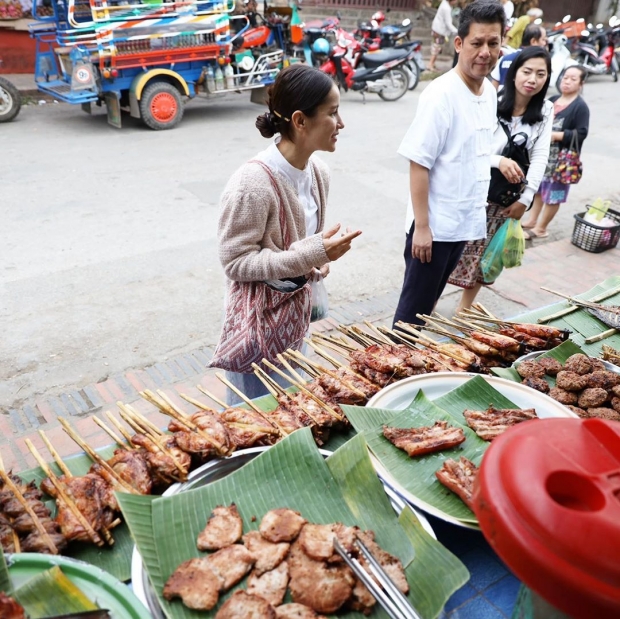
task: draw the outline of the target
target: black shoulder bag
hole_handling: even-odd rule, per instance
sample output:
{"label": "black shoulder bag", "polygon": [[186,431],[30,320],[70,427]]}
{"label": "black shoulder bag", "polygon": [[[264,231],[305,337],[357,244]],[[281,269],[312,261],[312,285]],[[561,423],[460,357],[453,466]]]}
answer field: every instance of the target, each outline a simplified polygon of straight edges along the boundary
{"label": "black shoulder bag", "polygon": [[525,178],[529,169],[530,163],[529,153],[527,149],[528,135],[522,132],[518,133],[513,136],[506,125],[500,119],[499,123],[507,135],[508,141],[501,154],[504,157],[510,158],[517,163],[522,170],[524,180],[519,183],[510,183],[501,172],[499,168],[492,168],[488,197],[488,201],[506,208],[515,202],[523,192],[527,184]]}

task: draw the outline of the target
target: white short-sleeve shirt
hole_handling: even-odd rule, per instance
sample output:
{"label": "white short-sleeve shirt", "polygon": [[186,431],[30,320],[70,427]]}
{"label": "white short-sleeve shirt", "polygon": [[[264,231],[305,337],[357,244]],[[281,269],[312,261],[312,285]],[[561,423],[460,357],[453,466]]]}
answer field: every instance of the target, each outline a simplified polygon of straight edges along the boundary
{"label": "white short-sleeve shirt", "polygon": [[[496,91],[489,81],[485,79],[482,93],[478,96],[471,92],[454,69],[435,80],[422,92],[415,117],[397,152],[429,170],[429,222],[434,241],[445,241],[450,242],[476,240],[486,237],[486,209],[490,175],[493,132],[496,125],[497,99]],[[407,231],[413,221],[413,209],[410,195],[407,213]]]}

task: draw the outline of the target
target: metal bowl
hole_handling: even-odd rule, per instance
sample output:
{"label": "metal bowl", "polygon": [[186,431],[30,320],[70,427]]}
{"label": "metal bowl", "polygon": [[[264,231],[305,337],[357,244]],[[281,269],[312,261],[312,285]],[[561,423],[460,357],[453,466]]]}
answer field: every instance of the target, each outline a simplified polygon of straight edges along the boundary
{"label": "metal bowl", "polygon": [[[522,356],[515,360],[513,365],[515,368],[523,362],[529,360],[535,359],[549,351],[535,351]],[[608,371],[616,373],[620,373],[620,367],[617,366],[607,361],[601,360],[603,359],[599,359]]]}
{"label": "metal bowl", "polygon": [[[164,492],[162,496],[170,496],[193,489],[199,488],[223,478],[235,471],[269,448],[270,447],[257,447],[238,451],[226,458],[213,460],[191,472],[186,482],[172,485]],[[154,589],[151,584],[137,547],[134,546],[132,557],[132,587],[135,594],[148,609],[154,619],[166,619]],[[380,475],[379,477],[392,506],[397,514],[401,513],[407,503]],[[427,519],[410,505],[425,531],[435,539],[437,539],[435,534]],[[332,455],[331,451],[320,449],[321,455],[326,458]]]}

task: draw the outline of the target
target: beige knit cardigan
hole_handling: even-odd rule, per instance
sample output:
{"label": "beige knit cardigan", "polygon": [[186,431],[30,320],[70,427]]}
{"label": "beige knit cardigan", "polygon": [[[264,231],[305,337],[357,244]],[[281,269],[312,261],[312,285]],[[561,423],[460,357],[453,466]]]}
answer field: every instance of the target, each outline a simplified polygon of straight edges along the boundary
{"label": "beige knit cardigan", "polygon": [[233,174],[226,186],[220,200],[220,214],[218,227],[219,257],[227,278],[234,281],[259,281],[297,277],[309,273],[313,267],[320,267],[329,261],[324,246],[322,236],[329,185],[329,171],[325,163],[315,157],[311,157],[309,163],[313,176],[312,192],[318,205],[318,233],[306,237],[304,210],[293,187],[280,173],[273,172],[288,225],[291,243],[290,248],[284,252],[283,233],[279,222],[277,197],[266,171],[257,163],[247,162]]}

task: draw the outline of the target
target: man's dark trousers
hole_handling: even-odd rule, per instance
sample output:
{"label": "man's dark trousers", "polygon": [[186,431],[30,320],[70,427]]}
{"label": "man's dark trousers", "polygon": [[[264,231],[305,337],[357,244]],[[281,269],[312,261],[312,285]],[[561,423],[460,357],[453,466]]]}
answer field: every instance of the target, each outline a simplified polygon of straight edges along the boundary
{"label": "man's dark trousers", "polygon": [[399,321],[414,324],[423,324],[423,321],[416,317],[417,314],[431,314],[444,289],[450,275],[456,266],[466,245],[466,241],[447,242],[433,242],[431,261],[423,264],[419,259],[412,257],[412,239],[415,226],[415,221],[406,237],[404,256],[406,268],[403,286],[394,319],[394,324]]}

